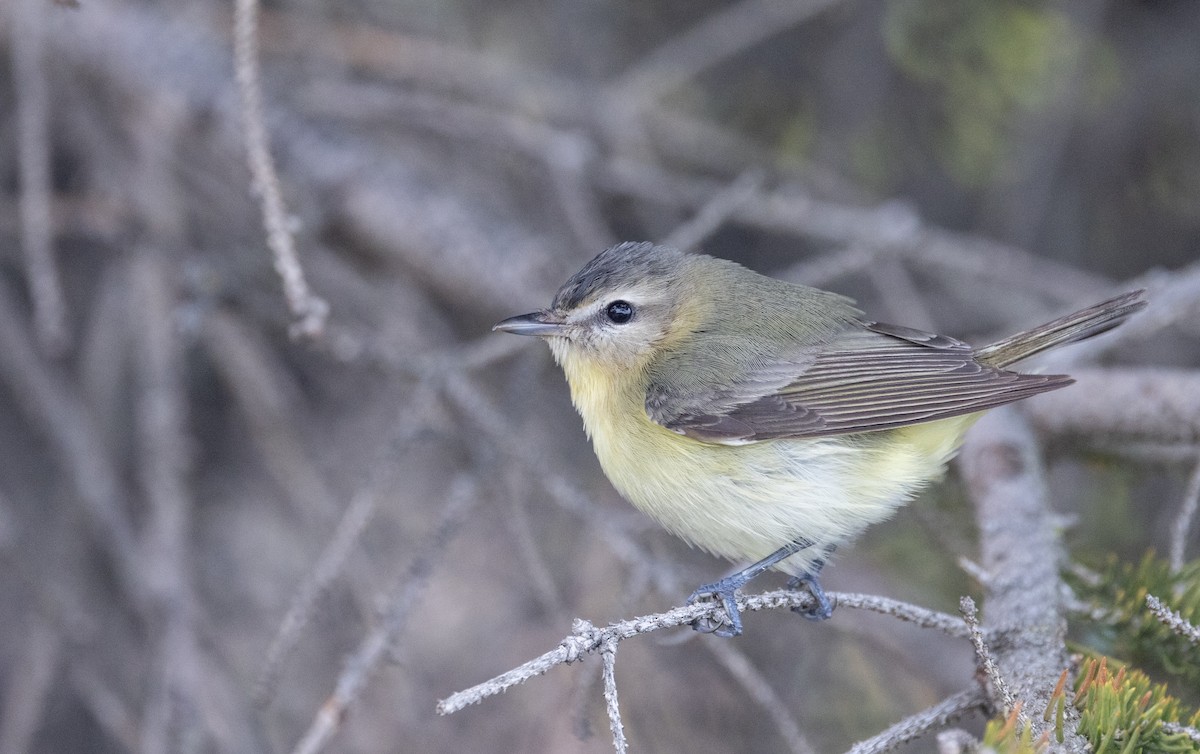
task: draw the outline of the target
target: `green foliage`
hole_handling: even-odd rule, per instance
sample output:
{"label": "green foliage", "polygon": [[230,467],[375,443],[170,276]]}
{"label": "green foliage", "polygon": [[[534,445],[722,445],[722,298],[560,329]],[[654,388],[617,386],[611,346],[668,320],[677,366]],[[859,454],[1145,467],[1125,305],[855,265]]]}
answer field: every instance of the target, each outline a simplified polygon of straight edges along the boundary
{"label": "green foliage", "polygon": [[1020,710],[1019,706],[1005,719],[997,718],[988,722],[981,740],[980,751],[989,754],[1044,754],[1048,748],[1048,742],[1043,738],[1035,742],[1032,737],[1031,728],[1018,726],[1018,715]]}
{"label": "green foliage", "polygon": [[1108,658],[1093,658],[1086,661],[1077,679],[1074,704],[1080,711],[1079,733],[1090,741],[1096,754],[1164,754],[1182,752],[1200,752],[1200,745],[1183,732],[1167,732],[1163,723],[1176,722],[1195,728],[1200,722],[1200,712],[1187,713],[1178,700],[1168,695],[1164,684],[1153,684],[1144,673],[1122,667],[1115,673],[1108,671]]}
{"label": "green foliage", "polygon": [[1151,593],[1193,625],[1200,625],[1200,560],[1189,563],[1177,572],[1172,572],[1168,563],[1150,552],[1137,564],[1121,563],[1111,556],[1094,579],[1068,574],[1067,578],[1078,595],[1097,609],[1106,631],[1095,638],[1105,643],[1102,651],[1126,658],[1143,667],[1160,669],[1170,676],[1180,678],[1188,688],[1200,687],[1200,648],[1156,619],[1146,606],[1146,596]]}
{"label": "green foliage", "polygon": [[[1088,76],[1075,76],[1086,54],[1091,64],[1095,45],[1069,17],[1049,5],[1015,0],[965,0],[949,3],[938,0],[903,0],[888,4],[883,33],[890,57],[905,74],[934,91],[940,97],[940,156],[947,171],[964,186],[979,186],[1009,177],[1014,127],[1031,116],[1047,110],[1063,97],[1067,86],[1087,86],[1084,103],[1097,99],[1093,90],[1112,91],[1112,84],[1092,86]],[[1099,70],[1111,82],[1113,66],[1087,66],[1087,75]]]}

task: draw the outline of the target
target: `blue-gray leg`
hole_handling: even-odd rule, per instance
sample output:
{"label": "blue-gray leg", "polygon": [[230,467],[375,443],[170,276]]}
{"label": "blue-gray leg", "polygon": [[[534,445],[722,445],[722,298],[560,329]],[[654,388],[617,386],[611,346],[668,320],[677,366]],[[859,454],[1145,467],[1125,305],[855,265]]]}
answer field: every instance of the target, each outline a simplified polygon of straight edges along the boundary
{"label": "blue-gray leg", "polygon": [[[794,554],[814,545],[810,540],[799,538],[746,568],[720,580],[700,587],[688,598],[688,605],[706,597],[713,596],[720,600],[726,614],[726,621],[707,619],[698,620],[693,626],[696,630],[724,637],[732,637],[742,634],[742,624],[736,602],[736,592],[753,578]],[[828,601],[815,581],[815,576],[806,575],[802,579],[807,581],[818,600],[818,607],[829,611],[822,617],[829,617],[832,611]],[[815,570],[819,571],[820,565]]]}
{"label": "blue-gray leg", "polygon": [[833,606],[826,595],[818,580],[818,576],[826,561],[837,546],[830,546],[825,552],[824,557],[813,560],[809,572],[790,578],[787,585],[789,589],[798,589],[803,586],[807,588],[814,599],[814,604],[806,608],[792,607],[793,611],[810,620],[819,621],[825,620],[831,617],[833,610]]}

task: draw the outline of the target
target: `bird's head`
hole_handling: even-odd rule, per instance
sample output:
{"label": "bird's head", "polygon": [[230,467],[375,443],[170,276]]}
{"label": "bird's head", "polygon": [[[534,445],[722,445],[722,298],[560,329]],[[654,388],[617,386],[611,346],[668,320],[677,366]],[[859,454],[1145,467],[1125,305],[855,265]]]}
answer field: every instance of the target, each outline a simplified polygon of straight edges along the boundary
{"label": "bird's head", "polygon": [[493,330],[545,338],[560,365],[575,360],[592,367],[615,371],[637,369],[681,336],[692,331],[703,297],[696,297],[697,266],[713,259],[647,243],[622,243],[603,251],[558,289],[550,308],[504,320],[496,324]]}

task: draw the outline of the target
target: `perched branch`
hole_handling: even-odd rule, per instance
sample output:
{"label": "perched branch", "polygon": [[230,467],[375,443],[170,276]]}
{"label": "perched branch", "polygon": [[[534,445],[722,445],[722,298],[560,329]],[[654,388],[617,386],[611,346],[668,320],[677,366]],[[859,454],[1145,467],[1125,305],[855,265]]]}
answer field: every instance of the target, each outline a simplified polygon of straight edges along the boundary
{"label": "perched branch", "polygon": [[837,593],[836,606],[860,609],[887,615],[923,628],[933,628],[949,636],[960,638],[970,638],[972,634],[968,627],[957,617],[886,597],[852,593]]}
{"label": "perched branch", "polygon": [[[664,612],[613,623],[599,630],[586,621],[576,620],[573,632],[555,649],[481,684],[453,694],[437,703],[437,712],[443,715],[455,712],[545,673],[554,667],[581,659],[584,654],[594,653],[607,641],[619,642],[642,634],[693,624],[699,620],[723,615],[723,608],[719,602],[699,602],[695,604],[675,607]],[[891,601],[859,595],[828,592],[827,597],[837,606],[856,607],[871,609],[920,624],[941,626],[951,617],[894,602],[884,608],[880,605]],[[753,595],[738,595],[736,603],[739,610],[753,612],[772,609],[793,608],[805,609],[813,603],[812,595],[804,591],[780,590]]]}

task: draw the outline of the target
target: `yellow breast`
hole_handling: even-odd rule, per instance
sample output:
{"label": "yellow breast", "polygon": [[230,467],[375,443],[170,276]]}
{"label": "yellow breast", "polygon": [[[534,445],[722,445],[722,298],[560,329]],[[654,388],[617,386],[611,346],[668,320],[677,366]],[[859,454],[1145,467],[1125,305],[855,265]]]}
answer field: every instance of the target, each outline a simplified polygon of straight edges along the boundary
{"label": "yellow breast", "polygon": [[801,536],[821,546],[786,561],[783,570],[801,573],[824,546],[840,544],[889,514],[928,481],[939,476],[972,419],[956,418],[897,430],[815,439],[777,440],[731,446],[703,443],[673,432],[653,422],[646,413],[643,380],[638,370],[611,371],[569,352],[556,353],[569,382],[572,397],[606,476],[626,499],[680,537],[711,552],[735,560],[756,560]]}

